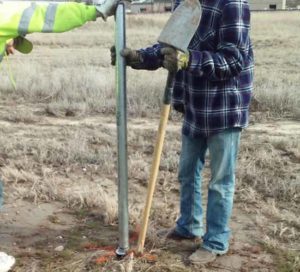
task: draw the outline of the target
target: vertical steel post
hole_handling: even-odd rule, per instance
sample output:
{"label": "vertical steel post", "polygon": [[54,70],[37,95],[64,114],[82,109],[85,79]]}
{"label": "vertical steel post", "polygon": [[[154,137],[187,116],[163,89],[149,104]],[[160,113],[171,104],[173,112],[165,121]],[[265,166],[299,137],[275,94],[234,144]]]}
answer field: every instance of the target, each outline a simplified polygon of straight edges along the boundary
{"label": "vertical steel post", "polygon": [[125,59],[120,56],[120,51],[126,47],[125,40],[126,35],[125,30],[125,4],[121,2],[117,5],[115,20],[116,20],[115,29],[116,62],[116,81],[117,111],[118,153],[118,213],[119,235],[119,246],[115,253],[119,256],[125,256],[129,247],[129,232],[128,199],[128,175],[127,152],[127,119],[126,74],[126,66]]}

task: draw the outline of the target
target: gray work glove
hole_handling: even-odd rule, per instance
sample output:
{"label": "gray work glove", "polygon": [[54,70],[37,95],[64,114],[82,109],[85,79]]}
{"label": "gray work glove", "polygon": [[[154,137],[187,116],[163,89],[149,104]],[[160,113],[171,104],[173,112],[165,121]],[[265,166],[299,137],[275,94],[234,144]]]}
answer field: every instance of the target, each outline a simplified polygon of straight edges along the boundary
{"label": "gray work glove", "polygon": [[115,14],[115,11],[118,4],[120,0],[87,0],[87,4],[89,5],[93,5],[96,7],[97,11],[97,15],[98,17],[102,17],[105,22],[107,18],[107,17],[112,16]]}
{"label": "gray work glove", "polygon": [[[120,54],[125,58],[126,62],[126,64],[134,69],[138,69],[141,67],[143,60],[141,55],[137,50],[133,50],[129,48],[124,48],[126,49],[121,50]],[[113,46],[110,48],[111,56],[111,64],[114,65],[115,65],[116,61],[116,51],[115,46]]]}
{"label": "gray work glove", "polygon": [[189,53],[185,53],[175,49],[171,47],[165,47],[161,49],[161,53],[163,56],[163,67],[167,69],[169,72],[174,73],[181,69],[185,69],[188,67],[189,59]]}

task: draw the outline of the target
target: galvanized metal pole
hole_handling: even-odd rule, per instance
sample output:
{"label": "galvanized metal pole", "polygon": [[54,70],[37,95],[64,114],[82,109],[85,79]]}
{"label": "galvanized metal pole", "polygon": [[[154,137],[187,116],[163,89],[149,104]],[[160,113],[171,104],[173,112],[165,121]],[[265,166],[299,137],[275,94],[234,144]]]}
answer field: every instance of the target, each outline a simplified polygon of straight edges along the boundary
{"label": "galvanized metal pole", "polygon": [[118,213],[119,235],[119,246],[115,253],[119,256],[125,256],[129,247],[129,232],[128,199],[128,175],[127,152],[127,118],[126,75],[126,66],[125,59],[121,57],[119,52],[126,47],[125,40],[126,35],[125,30],[125,4],[121,2],[117,5],[115,20],[116,20],[115,29],[116,62],[116,76],[117,108],[117,120],[118,142]]}

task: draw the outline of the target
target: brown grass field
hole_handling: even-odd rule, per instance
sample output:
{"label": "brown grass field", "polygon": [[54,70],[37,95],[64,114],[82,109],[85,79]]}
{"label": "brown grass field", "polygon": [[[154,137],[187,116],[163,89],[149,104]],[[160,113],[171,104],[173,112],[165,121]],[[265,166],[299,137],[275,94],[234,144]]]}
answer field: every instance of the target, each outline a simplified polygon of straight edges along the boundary
{"label": "brown grass field", "polygon": [[[280,13],[252,13],[252,37],[255,48],[256,69],[255,74],[255,100],[253,101],[250,127],[243,132],[237,172],[237,182],[234,211],[231,224],[233,232],[230,251],[215,262],[205,267],[195,267],[186,262],[186,258],[197,247],[197,243],[173,243],[159,239],[155,234],[158,229],[172,226],[178,215],[179,186],[177,180],[177,171],[180,148],[181,116],[172,111],[169,123],[146,243],[147,255],[141,258],[129,256],[121,260],[111,257],[104,261],[118,243],[117,216],[117,147],[115,113],[115,73],[110,64],[109,48],[114,42],[114,21],[90,23],[80,29],[65,34],[34,34],[29,36],[35,46],[33,53],[28,56],[17,54],[2,63],[0,91],[0,172],[5,185],[5,204],[0,214],[0,250],[15,256],[17,261],[13,272],[34,272],[129,271],[161,272],[218,271],[265,272],[270,271],[295,272],[300,271],[300,53],[300,12]],[[128,118],[129,188],[131,243],[134,249],[147,187],[147,182],[159,119],[160,104],[167,73],[162,69],[155,71],[135,71],[129,68],[127,73],[128,89]],[[127,46],[137,48],[148,46],[155,42],[169,14],[127,15]],[[203,195],[205,201],[209,172],[208,165],[204,173],[205,183]],[[9,78],[12,73],[17,85],[15,90]]]}

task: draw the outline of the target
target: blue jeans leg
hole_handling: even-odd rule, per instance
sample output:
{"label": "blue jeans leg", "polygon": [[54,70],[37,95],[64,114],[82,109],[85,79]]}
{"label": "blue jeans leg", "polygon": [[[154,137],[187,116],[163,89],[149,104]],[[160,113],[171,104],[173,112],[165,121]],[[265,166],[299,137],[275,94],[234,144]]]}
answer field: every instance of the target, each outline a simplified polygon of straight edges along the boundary
{"label": "blue jeans leg", "polygon": [[237,128],[235,129],[229,129],[208,138],[208,147],[211,161],[210,165],[211,171],[211,179],[209,184],[207,210],[206,217],[207,228],[206,233],[203,238],[203,248],[204,248],[219,254],[223,254],[228,251],[230,234],[229,222],[232,211],[235,183],[235,168],[240,139],[241,130]]}
{"label": "blue jeans leg", "polygon": [[207,148],[205,139],[195,139],[182,135],[182,147],[179,165],[180,198],[180,216],[177,222],[176,228],[177,232],[186,237],[203,236],[203,219],[202,221],[203,214],[201,196],[201,172],[204,166],[205,153]]}

